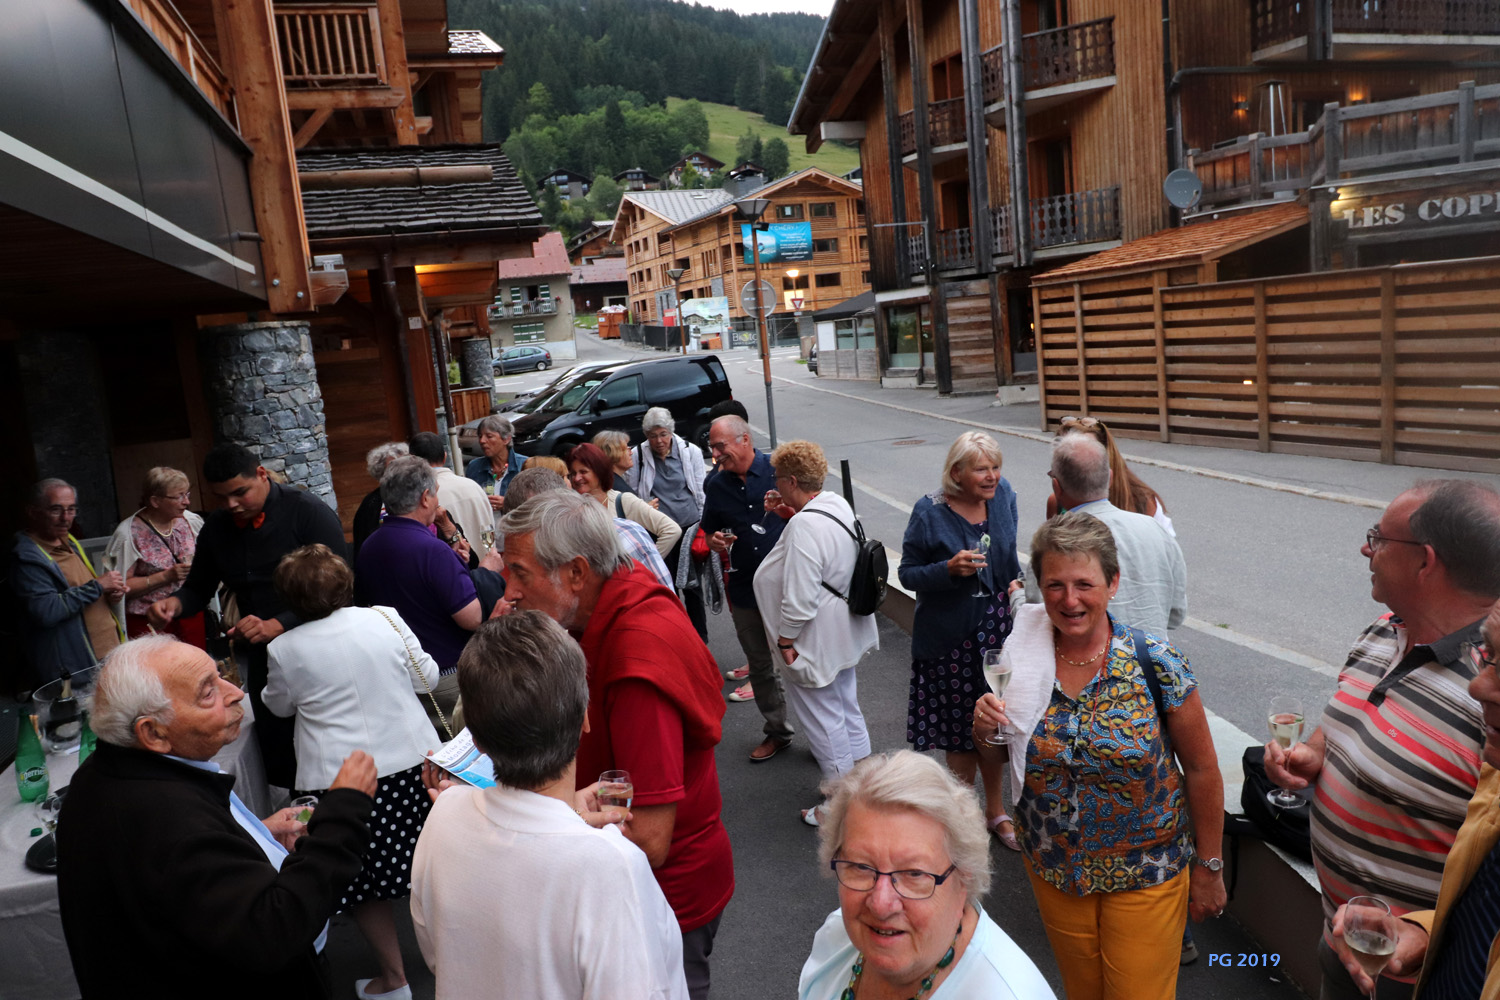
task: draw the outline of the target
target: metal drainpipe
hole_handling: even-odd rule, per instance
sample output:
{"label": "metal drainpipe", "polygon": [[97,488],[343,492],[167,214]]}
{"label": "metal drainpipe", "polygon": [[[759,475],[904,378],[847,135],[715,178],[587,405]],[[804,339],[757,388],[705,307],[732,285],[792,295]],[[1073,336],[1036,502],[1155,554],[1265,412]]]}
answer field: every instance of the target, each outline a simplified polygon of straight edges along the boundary
{"label": "metal drainpipe", "polygon": [[410,362],[406,319],[400,306],[393,266],[388,252],[382,252],[379,257],[382,291],[386,299],[386,303],[395,324],[400,366],[405,390],[405,405],[410,435],[421,429],[416,407],[413,373]]}

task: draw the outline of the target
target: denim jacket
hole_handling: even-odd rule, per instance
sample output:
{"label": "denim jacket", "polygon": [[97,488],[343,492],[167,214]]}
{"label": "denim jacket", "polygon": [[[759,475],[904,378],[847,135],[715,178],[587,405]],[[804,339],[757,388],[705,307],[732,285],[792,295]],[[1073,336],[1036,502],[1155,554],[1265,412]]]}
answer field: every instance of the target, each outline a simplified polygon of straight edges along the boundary
{"label": "denim jacket", "polygon": [[[1002,477],[987,508],[988,530],[991,540],[986,567],[973,577],[950,577],[946,563],[959,550],[974,547],[976,529],[950,508],[940,493],[924,496],[916,502],[905,533],[898,575],[901,585],[917,594],[912,633],[912,657],[927,660],[949,653],[976,630],[990,592],[1003,596],[1010,582],[1021,574],[1016,550],[1018,517],[1016,496],[1007,480]],[[980,588],[987,592],[984,596],[973,596]]]}

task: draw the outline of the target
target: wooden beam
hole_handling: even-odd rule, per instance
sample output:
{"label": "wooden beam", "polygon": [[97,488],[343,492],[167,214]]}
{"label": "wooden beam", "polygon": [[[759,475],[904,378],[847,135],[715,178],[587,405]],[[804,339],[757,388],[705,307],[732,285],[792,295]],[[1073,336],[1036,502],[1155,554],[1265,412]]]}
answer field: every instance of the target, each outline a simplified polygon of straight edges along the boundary
{"label": "wooden beam", "polygon": [[343,270],[314,270],[309,273],[312,303],[315,308],[335,304],[349,288],[348,272]]}
{"label": "wooden beam", "polygon": [[406,50],[405,31],[402,17],[401,0],[376,0],[379,13],[381,33],[389,76],[393,88],[401,92],[403,100],[391,110],[397,145],[415,145],[418,141],[411,89],[412,85]]}
{"label": "wooden beam", "polygon": [[878,34],[869,38],[863,50],[845,75],[842,83],[829,102],[822,116],[824,121],[835,120],[842,116],[864,85],[870,73],[880,59],[881,51],[880,40]]}
{"label": "wooden beam", "polygon": [[[1089,415],[1089,396],[1087,382],[1087,369],[1085,355],[1084,321],[1080,281],[1073,281],[1074,328],[1077,358],[1078,388],[1081,415]],[[1039,334],[1038,339],[1038,353],[1041,354],[1041,338]]]}
{"label": "wooden beam", "polygon": [[323,108],[338,110],[367,109],[383,109],[397,107],[409,101],[409,95],[404,90],[392,87],[375,86],[358,88],[334,88],[314,90],[295,90],[287,92],[287,105],[290,110],[312,110]]}
{"label": "wooden beam", "polygon": [[[897,59],[894,42],[898,18],[896,0],[884,0],[881,5],[878,30],[881,53],[881,64],[887,146],[887,159],[892,210],[892,222],[908,221],[905,193],[905,178],[899,132],[899,111],[897,85]],[[894,234],[894,259],[897,267],[896,288],[910,287],[911,279],[911,262],[908,256],[908,244],[909,228],[894,228],[888,231]],[[877,245],[871,240],[872,249]]]}
{"label": "wooden beam", "polygon": [[297,130],[294,136],[294,146],[298,149],[305,147],[332,115],[333,109],[329,107],[322,107],[312,111],[310,115]]}
{"label": "wooden beam", "polygon": [[1270,430],[1269,378],[1269,358],[1265,282],[1256,282],[1254,287],[1255,363],[1256,367],[1255,384],[1257,403],[1257,423],[1259,450],[1265,452],[1271,451]]}
{"label": "wooden beam", "polygon": [[1380,351],[1380,463],[1395,464],[1395,382],[1396,354],[1395,343],[1396,331],[1395,284],[1393,271],[1386,269],[1381,274],[1380,304],[1381,316]]}
{"label": "wooden beam", "polygon": [[1154,341],[1158,404],[1158,431],[1161,442],[1170,442],[1171,437],[1169,418],[1167,369],[1166,362],[1162,291],[1168,280],[1167,271],[1157,270],[1153,274],[1152,300]]}
{"label": "wooden beam", "polygon": [[221,57],[235,92],[241,136],[252,149],[249,172],[257,230],[262,235],[263,291],[272,312],[301,312],[311,308],[307,236],[296,172],[295,152],[270,0],[222,0],[226,31],[220,34]]}
{"label": "wooden beam", "polygon": [[978,0],[960,0],[960,17],[962,36],[961,64],[964,87],[970,205],[970,222],[975,268],[981,275],[992,273],[996,245],[993,237],[988,180],[988,128],[984,114]]}

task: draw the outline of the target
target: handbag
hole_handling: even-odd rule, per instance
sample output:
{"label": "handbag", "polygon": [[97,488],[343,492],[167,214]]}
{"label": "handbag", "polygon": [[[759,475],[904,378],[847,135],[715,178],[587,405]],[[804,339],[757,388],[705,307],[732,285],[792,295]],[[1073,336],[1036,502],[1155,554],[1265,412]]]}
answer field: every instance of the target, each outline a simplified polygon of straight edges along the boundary
{"label": "handbag", "polygon": [[407,654],[409,665],[421,678],[435,713],[449,739],[453,739],[454,735],[447,719],[439,707],[431,687],[426,678],[425,673],[416,667],[414,656],[406,639],[405,634],[385,612],[376,606],[371,610],[376,610],[387,621],[400,637]]}
{"label": "handbag", "polygon": [[1270,805],[1266,794],[1278,788],[1265,772],[1263,745],[1245,748],[1242,759],[1244,781],[1241,794],[1242,822],[1236,824],[1236,832],[1249,832],[1306,861],[1311,862],[1310,829],[1310,806],[1315,791],[1310,787],[1292,792],[1303,804],[1289,808],[1280,808]]}

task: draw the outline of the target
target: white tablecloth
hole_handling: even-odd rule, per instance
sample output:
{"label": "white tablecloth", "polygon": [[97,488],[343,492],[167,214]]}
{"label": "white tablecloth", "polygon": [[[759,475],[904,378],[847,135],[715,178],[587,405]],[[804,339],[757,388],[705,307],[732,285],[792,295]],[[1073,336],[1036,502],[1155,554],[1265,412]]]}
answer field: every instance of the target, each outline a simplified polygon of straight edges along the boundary
{"label": "white tablecloth", "polygon": [[[0,996],[7,1000],[74,1000],[79,994],[62,929],[55,876],[38,874],[25,867],[24,856],[36,839],[30,832],[40,826],[33,804],[19,800],[13,765],[0,779]],[[253,720],[248,699],[244,701],[246,720],[237,739],[213,758],[224,770],[236,776],[235,790],[257,816],[269,815],[275,802],[267,785],[261,755],[253,733]],[[48,756],[49,784],[54,790],[68,785],[78,765],[76,753]]]}

